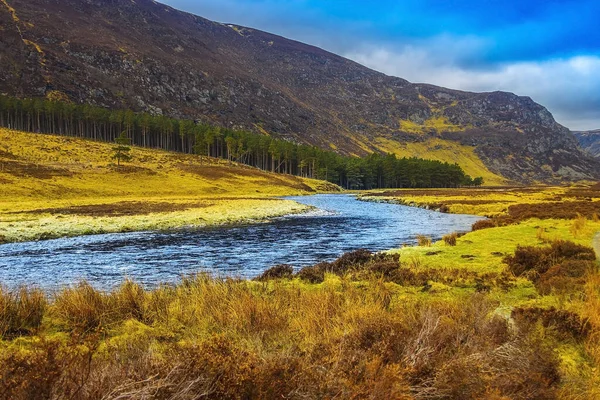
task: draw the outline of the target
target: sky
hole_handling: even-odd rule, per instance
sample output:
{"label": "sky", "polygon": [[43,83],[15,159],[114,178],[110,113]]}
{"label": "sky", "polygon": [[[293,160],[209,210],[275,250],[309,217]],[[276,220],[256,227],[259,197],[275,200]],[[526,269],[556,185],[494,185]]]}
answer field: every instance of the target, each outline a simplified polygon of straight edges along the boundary
{"label": "sky", "polygon": [[219,22],[237,24],[262,30],[317,46],[389,75],[398,76],[413,82],[425,82],[459,90],[480,91],[504,90],[529,97],[548,108],[560,123],[574,130],[600,129],[600,0],[370,0],[160,0],[170,6]]}

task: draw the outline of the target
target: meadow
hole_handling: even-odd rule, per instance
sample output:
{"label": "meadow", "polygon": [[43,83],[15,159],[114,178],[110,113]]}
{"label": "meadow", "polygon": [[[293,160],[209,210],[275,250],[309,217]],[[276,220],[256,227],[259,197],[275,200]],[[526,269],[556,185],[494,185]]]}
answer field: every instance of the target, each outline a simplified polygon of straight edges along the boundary
{"label": "meadow", "polygon": [[135,147],[131,147],[132,160],[118,167],[113,159],[115,145],[75,138],[36,134],[0,129],[0,241],[12,242],[101,233],[172,229],[184,227],[201,227],[262,220],[278,216],[306,211],[306,207],[275,197],[339,190],[336,186],[320,181],[271,173],[217,159]]}
{"label": "meadow", "polygon": [[[203,274],[185,277],[179,283],[148,290],[130,280],[108,293],[84,283],[48,293],[35,288],[0,289],[0,398],[7,399],[251,399],[574,399],[600,399],[600,275],[593,247],[598,247],[600,187],[596,186],[554,187],[378,191],[361,194],[362,200],[390,202],[491,217],[475,225],[472,233],[450,233],[437,243],[422,235],[417,246],[406,246],[379,254],[359,249],[337,259],[297,270],[288,265],[275,265],[253,280],[218,278]],[[236,222],[241,219],[294,211],[294,204],[269,197],[333,189],[319,182],[272,174],[213,161],[200,168],[187,156],[134,148],[135,172],[108,165],[111,146],[88,141],[84,150],[77,139],[45,136],[25,146],[2,140],[2,187],[11,189],[1,194],[0,229],[6,240],[24,240],[46,235],[79,234],[78,225],[118,231],[142,226],[171,228],[203,219],[199,224]]]}

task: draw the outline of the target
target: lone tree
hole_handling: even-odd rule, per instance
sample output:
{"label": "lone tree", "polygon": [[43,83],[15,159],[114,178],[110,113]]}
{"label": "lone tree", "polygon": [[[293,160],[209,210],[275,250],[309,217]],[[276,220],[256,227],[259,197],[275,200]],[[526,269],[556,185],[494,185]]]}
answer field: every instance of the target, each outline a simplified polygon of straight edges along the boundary
{"label": "lone tree", "polygon": [[131,148],[129,147],[130,143],[130,139],[129,139],[125,130],[120,134],[121,135],[114,140],[117,146],[113,147],[113,152],[112,159],[117,159],[117,166],[120,167],[120,161],[130,161],[132,158],[130,154]]}

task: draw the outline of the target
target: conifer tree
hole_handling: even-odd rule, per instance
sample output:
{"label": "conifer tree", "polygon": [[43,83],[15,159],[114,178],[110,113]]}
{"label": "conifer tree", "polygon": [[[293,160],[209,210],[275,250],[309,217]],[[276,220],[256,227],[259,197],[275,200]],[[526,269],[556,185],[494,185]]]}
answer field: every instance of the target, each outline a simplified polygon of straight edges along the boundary
{"label": "conifer tree", "polygon": [[120,167],[121,161],[130,161],[132,158],[130,154],[131,148],[129,147],[130,143],[130,139],[127,136],[127,132],[123,131],[120,136],[115,139],[115,143],[117,144],[113,149],[114,152],[112,158],[117,160],[117,166]]}

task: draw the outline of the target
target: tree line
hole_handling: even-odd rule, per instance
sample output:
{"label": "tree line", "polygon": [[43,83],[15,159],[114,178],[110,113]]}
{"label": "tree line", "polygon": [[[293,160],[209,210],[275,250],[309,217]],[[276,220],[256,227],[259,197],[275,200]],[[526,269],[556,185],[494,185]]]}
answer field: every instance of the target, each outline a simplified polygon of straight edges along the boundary
{"label": "tree line", "polygon": [[307,145],[298,144],[246,131],[230,129],[189,120],[181,120],[159,115],[136,113],[130,110],[113,110],[90,105],[79,105],[68,102],[39,99],[19,99],[0,95],[0,126],[17,130],[78,137],[113,143],[123,133],[133,145],[199,155],[199,161],[203,162],[203,157],[216,157],[244,164],[268,171],[325,180],[349,189],[400,188],[418,188],[475,186],[483,184],[482,178],[471,179],[457,164],[415,158],[398,158],[394,155],[372,154],[364,158],[342,156],[334,152]]}

